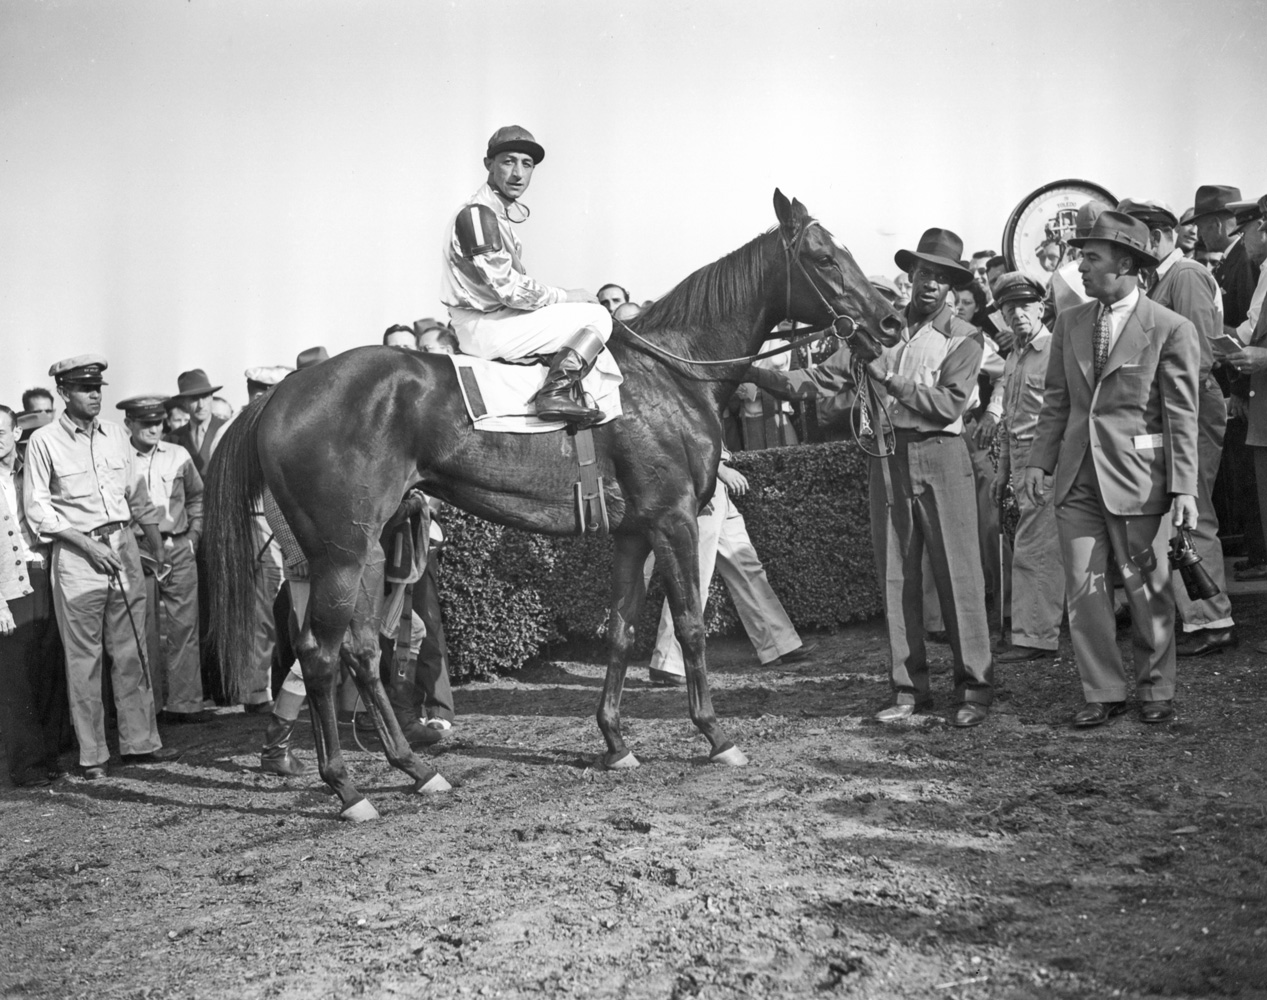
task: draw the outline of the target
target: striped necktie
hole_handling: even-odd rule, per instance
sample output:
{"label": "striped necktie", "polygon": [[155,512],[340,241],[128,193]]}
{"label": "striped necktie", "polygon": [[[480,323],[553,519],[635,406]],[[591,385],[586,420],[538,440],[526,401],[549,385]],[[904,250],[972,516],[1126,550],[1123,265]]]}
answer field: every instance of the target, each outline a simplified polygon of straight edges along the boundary
{"label": "striped necktie", "polygon": [[1102,306],[1095,328],[1093,340],[1094,354],[1094,372],[1096,381],[1098,381],[1107,362],[1109,351],[1111,329],[1110,324],[1110,308]]}

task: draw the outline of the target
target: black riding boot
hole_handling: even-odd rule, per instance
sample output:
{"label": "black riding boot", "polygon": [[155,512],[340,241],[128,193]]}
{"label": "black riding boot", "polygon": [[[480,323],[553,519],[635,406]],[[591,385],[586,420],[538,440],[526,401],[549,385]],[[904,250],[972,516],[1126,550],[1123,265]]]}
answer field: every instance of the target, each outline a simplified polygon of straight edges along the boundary
{"label": "black riding boot", "polygon": [[398,667],[393,666],[389,688],[389,700],[400,728],[411,746],[428,745],[439,742],[444,736],[441,732],[422,724],[419,715],[420,706],[416,698],[416,681],[417,661],[411,658]]}
{"label": "black riding boot", "polygon": [[544,420],[557,420],[581,424],[594,424],[605,418],[602,411],[578,403],[570,396],[570,390],[586,373],[592,363],[587,363],[583,357],[571,348],[565,347],[556,352],[552,357],[545,382],[535,397],[537,416]]}
{"label": "black riding boot", "polygon": [[290,751],[290,742],[296,721],[283,719],[274,713],[270,718],[261,753],[261,770],[268,773],[284,776],[299,776],[306,772],[306,766]]}

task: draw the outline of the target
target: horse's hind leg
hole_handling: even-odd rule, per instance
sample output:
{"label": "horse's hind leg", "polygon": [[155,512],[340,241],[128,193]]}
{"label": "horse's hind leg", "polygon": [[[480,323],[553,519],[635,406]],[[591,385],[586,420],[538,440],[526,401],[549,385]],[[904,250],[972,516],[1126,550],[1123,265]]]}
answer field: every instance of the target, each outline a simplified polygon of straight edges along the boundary
{"label": "horse's hind leg", "polygon": [[597,715],[598,724],[608,746],[608,752],[602,760],[605,767],[615,769],[636,767],[640,763],[624,744],[620,726],[620,703],[629,657],[635,638],[635,627],[641,612],[645,596],[643,566],[650,548],[649,542],[641,536],[616,536],[611,611],[608,624],[609,658],[602,696]]}
{"label": "horse's hind leg", "polygon": [[710,761],[737,766],[747,764],[747,757],[721,732],[712,703],[706,668],[703,611],[704,601],[700,586],[698,560],[698,522],[693,518],[679,523],[656,539],[655,552],[675,628],[675,634],[681,646],[686,671],[690,717],[711,745]]}

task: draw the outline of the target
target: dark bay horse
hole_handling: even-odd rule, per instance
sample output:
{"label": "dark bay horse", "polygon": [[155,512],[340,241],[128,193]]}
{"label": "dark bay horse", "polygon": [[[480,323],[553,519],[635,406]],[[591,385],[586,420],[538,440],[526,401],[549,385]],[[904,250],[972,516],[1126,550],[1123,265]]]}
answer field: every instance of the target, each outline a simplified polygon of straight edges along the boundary
{"label": "dark bay horse", "polygon": [[[332,691],[342,660],[350,665],[392,764],[412,776],[422,791],[449,786],[411,750],[400,730],[378,677],[382,582],[381,528],[412,485],[489,521],[537,532],[564,535],[575,533],[572,486],[578,475],[571,440],[564,432],[517,435],[475,431],[468,420],[452,365],[445,357],[366,346],[291,375],[231,423],[210,464],[206,531],[213,623],[230,679],[249,676],[245,644],[252,616],[250,508],[265,486],[270,488],[310,565],[311,596],[296,646],[310,698],[320,775],[341,798],[346,819],[378,815],[353,786],[340,752]],[[774,192],[777,227],[693,274],[632,322],[643,343],[619,327],[608,345],[623,371],[623,416],[593,430],[615,544],[607,674],[596,719],[608,747],[602,763],[611,769],[638,766],[621,735],[619,704],[635,627],[644,597],[642,566],[654,550],[686,664],[690,717],[711,745],[710,761],[738,765],[747,759],[722,733],[712,706],[705,666],[697,551],[697,513],[712,496],[722,444],[721,409],[747,371],[747,360],[713,367],[681,363],[662,351],[703,363],[751,354],[784,318],[817,325],[835,324],[864,360],[895,342],[903,323],[866,279],[848,251],[798,203]]]}

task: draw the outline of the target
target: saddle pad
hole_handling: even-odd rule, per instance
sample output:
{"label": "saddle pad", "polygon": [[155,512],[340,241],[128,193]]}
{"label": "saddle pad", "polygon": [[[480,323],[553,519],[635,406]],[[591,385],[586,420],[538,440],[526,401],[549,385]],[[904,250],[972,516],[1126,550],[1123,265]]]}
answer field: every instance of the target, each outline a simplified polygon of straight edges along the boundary
{"label": "saddle pad", "polygon": [[[522,365],[491,361],[469,355],[451,355],[466,408],[476,430],[509,433],[536,433],[560,430],[566,427],[566,422],[541,420],[535,414],[532,399],[543,383],[548,368],[539,364]],[[619,388],[621,378],[599,370],[597,366],[581,382],[586,395],[605,415],[602,423],[609,422],[622,414]],[[607,358],[606,369],[615,368],[614,359]]]}

